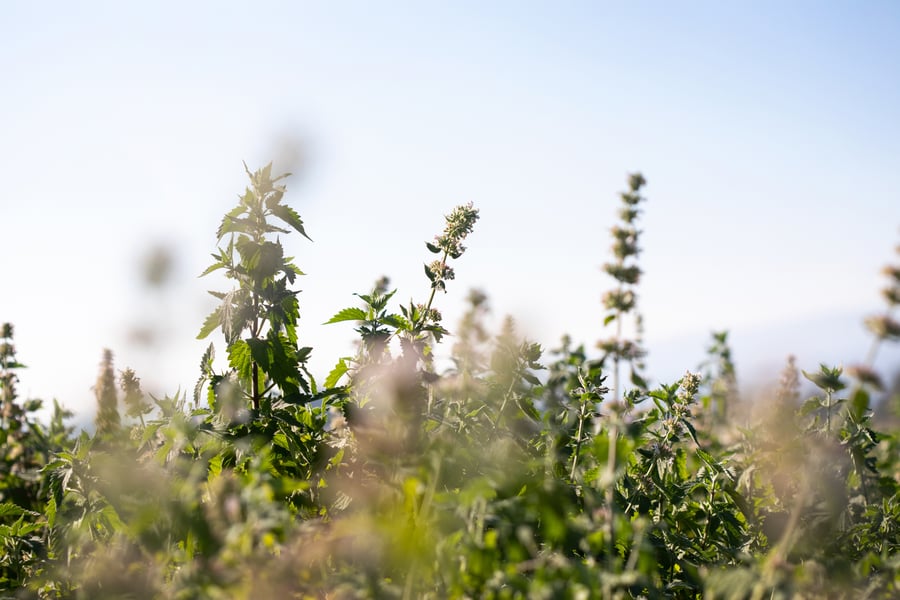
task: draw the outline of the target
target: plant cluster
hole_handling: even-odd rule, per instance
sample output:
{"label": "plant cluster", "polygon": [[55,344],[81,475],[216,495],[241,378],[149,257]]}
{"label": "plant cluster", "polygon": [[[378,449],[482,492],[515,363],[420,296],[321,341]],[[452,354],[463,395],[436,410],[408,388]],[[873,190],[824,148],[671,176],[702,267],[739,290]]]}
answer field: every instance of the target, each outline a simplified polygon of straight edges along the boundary
{"label": "plant cluster", "polygon": [[[98,403],[95,431],[73,434],[58,404],[48,426],[33,418],[40,401],[18,399],[12,325],[4,325],[0,345],[0,544],[0,587],[8,598],[689,598],[896,597],[900,591],[900,445],[894,431],[876,432],[875,399],[884,387],[872,366],[878,344],[896,339],[900,330],[889,312],[868,322],[877,342],[866,363],[845,373],[828,365],[803,375],[817,391],[804,398],[798,367],[791,360],[771,401],[752,407],[740,397],[726,332],[715,333],[707,361],[677,380],[651,387],[643,372],[640,316],[637,310],[639,214],[645,178],[630,175],[613,236],[613,260],[604,267],[617,286],[604,297],[605,324],[617,327],[595,357],[567,337],[547,361],[541,346],[522,338],[511,318],[490,332],[487,295],[472,290],[444,369],[434,354],[448,334],[437,306],[438,292],[446,292],[479,215],[470,203],[453,209],[427,249],[425,301],[393,305],[396,292],[385,277],[327,322],[354,326],[359,339],[355,355],[342,357],[319,384],[306,365],[313,349],[301,345],[297,325],[301,311],[294,280],[303,273],[284,252],[281,236],[306,233],[300,216],[284,202],[286,188],[268,166],[248,174],[250,184],[216,231],[219,245],[205,274],[220,270],[233,288],[211,293],[221,302],[201,327],[199,338],[222,332],[225,357],[217,362],[214,343],[204,352],[194,395],[147,396],[130,368],[116,374],[112,353],[105,350],[95,391]],[[886,301],[895,307],[900,270],[891,266]],[[631,371],[627,391],[618,371],[627,365]]]}

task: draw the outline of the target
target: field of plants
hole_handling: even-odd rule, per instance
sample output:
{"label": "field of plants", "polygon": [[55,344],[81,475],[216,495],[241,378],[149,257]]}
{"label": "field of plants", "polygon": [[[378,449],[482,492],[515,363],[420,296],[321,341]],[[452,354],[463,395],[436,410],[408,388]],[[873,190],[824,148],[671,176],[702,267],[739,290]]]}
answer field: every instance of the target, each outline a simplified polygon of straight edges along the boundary
{"label": "field of plants", "polygon": [[335,358],[331,373],[313,374],[306,366],[313,350],[297,337],[302,306],[295,286],[302,269],[282,251],[281,237],[306,234],[301,216],[285,201],[285,175],[273,176],[270,165],[251,173],[247,189],[221,222],[209,272],[223,272],[232,287],[212,292],[221,304],[192,335],[213,340],[199,362],[194,392],[157,398],[141,391],[141,374],[118,368],[107,350],[95,386],[97,414],[93,433],[73,431],[65,408],[55,404],[50,420],[36,418],[42,401],[18,397],[14,325],[4,324],[0,344],[0,598],[169,598],[176,599],[361,598],[900,598],[900,395],[888,376],[872,369],[879,346],[900,340],[900,325],[890,314],[900,302],[900,253],[886,270],[885,313],[867,319],[873,347],[859,365],[802,371],[790,358],[771,397],[749,401],[739,395],[727,332],[714,332],[703,365],[686,365],[683,378],[652,387],[645,366],[639,293],[640,217],[645,206],[643,175],[629,175],[611,234],[607,292],[597,310],[597,330],[577,335],[602,338],[593,346],[576,345],[567,337],[553,350],[521,338],[511,318],[496,332],[486,328],[487,296],[469,290],[467,313],[456,325],[443,322],[439,304],[445,293],[467,293],[452,286],[462,255],[477,252],[478,209],[468,204],[450,210],[444,230],[425,244],[421,303],[399,304],[387,278],[362,287],[348,307],[337,307],[329,327],[354,329],[358,335],[355,355]]}

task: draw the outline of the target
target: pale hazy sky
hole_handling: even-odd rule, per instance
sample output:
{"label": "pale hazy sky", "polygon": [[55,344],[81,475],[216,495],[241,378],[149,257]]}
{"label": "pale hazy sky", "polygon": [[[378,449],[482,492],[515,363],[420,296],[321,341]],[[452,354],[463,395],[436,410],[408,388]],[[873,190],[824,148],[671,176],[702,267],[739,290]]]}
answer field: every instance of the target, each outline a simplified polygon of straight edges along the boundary
{"label": "pale hazy sky", "polygon": [[[482,287],[498,317],[511,312],[531,336],[552,347],[564,331],[589,344],[603,336],[600,296],[611,284],[598,268],[608,257],[609,233],[628,171],[641,170],[647,178],[640,295],[650,349],[651,376],[674,377],[702,359],[704,335],[711,329],[732,328],[739,365],[749,369],[799,351],[803,368],[857,352],[865,337],[855,323],[878,307],[879,267],[891,258],[900,220],[900,3],[848,2],[247,2],[8,2],[0,6],[0,320],[16,324],[23,395],[59,399],[73,408],[93,406],[91,387],[104,346],[115,351],[118,367],[132,366],[157,393],[192,389],[204,343],[193,339],[222,281],[196,278],[208,262],[219,220],[246,185],[241,163],[294,168],[293,149],[303,147],[305,168],[288,181],[288,201],[300,212],[315,243],[289,237],[287,247],[307,276],[301,280],[302,337],[314,348],[313,370],[320,380],[353,342],[352,326],[320,325],[383,274],[392,276],[399,301],[427,298],[424,243],[441,230],[444,212],[471,200],[482,213],[447,295],[438,299],[451,331],[468,287]],[[174,278],[162,292],[141,286],[140,259],[161,244],[176,254]],[[153,325],[162,336],[150,348],[134,343],[131,331]],[[791,340],[805,328],[816,336]]]}

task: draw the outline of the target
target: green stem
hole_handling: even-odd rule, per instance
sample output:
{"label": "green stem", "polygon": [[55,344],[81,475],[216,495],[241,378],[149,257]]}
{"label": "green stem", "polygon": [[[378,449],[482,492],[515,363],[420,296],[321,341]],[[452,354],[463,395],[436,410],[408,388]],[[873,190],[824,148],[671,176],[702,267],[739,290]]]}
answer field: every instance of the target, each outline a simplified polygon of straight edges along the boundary
{"label": "green stem", "polygon": [[[421,318],[423,324],[426,317],[431,308],[434,299],[436,294],[437,286],[432,286],[431,292],[428,300],[426,304],[425,310]],[[441,259],[442,271],[444,266],[446,266],[446,262],[449,255],[445,249]]]}
{"label": "green stem", "polygon": [[578,430],[576,436],[576,445],[572,459],[572,464],[570,472],[570,478],[574,484],[576,468],[582,442],[583,425],[585,420],[586,408],[587,401],[582,401],[581,410],[579,416]]}
{"label": "green stem", "polygon": [[617,439],[617,428],[615,424],[612,424],[609,429],[606,483],[607,487],[605,497],[606,504],[609,512],[608,533],[608,557],[610,570],[614,573],[615,541],[615,513],[614,496],[616,455]]}
{"label": "green stem", "polygon": [[[618,403],[620,396],[620,375],[619,371],[620,355],[620,346],[622,335],[622,318],[623,314],[621,310],[616,310],[616,336],[615,341],[616,347],[616,351],[614,355],[614,402]],[[622,286],[620,284],[619,289],[620,295],[622,290]]]}
{"label": "green stem", "polygon": [[518,379],[514,376],[505,394],[493,426],[493,430],[496,431],[499,425],[499,423],[509,399],[512,395],[514,386],[517,380]]}
{"label": "green stem", "polygon": [[[259,372],[258,363],[254,360],[251,364],[251,395],[253,410],[258,412],[260,407],[259,378]],[[254,291],[253,296],[254,319],[251,330],[251,335],[254,340],[258,338],[260,326],[258,313],[259,301],[259,295]]]}
{"label": "green stem", "polygon": [[259,411],[260,405],[259,382],[259,372],[258,365],[254,360],[251,365],[252,371],[252,383],[251,381],[252,388],[251,390],[253,407],[254,411]]}

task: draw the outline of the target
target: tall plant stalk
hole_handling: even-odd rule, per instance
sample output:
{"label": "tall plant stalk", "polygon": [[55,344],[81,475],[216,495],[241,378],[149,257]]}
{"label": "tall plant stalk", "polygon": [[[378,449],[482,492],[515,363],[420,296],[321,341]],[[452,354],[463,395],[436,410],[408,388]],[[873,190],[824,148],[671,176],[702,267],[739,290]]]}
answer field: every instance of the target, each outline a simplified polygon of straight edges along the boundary
{"label": "tall plant stalk", "polygon": [[[302,220],[294,210],[282,202],[286,187],[275,183],[287,177],[288,173],[272,177],[271,164],[252,173],[244,165],[251,184],[240,197],[239,204],[225,215],[216,235],[221,243],[227,236],[228,244],[212,255],[215,260],[201,275],[224,269],[227,278],[236,282],[237,287],[228,292],[209,292],[223,303],[207,318],[197,338],[204,338],[220,327],[228,345],[229,362],[253,410],[258,413],[265,395],[277,387],[283,397],[295,402],[310,400],[310,386],[306,379],[304,365],[311,349],[298,347],[296,327],[299,317],[299,308],[295,292],[289,287],[302,272],[293,263],[291,257],[285,257],[279,234],[288,234],[293,230],[308,238]],[[195,398],[203,381],[215,379],[208,364],[212,355],[212,346],[204,358],[204,374],[195,393]],[[275,220],[291,228],[273,224]]]}
{"label": "tall plant stalk", "polygon": [[[628,183],[629,189],[619,195],[622,202],[619,212],[621,223],[611,227],[613,260],[603,265],[603,269],[617,282],[616,288],[604,294],[603,303],[608,312],[604,320],[605,327],[614,321],[616,325],[614,337],[599,341],[598,346],[604,353],[602,361],[612,358],[613,382],[613,400],[618,401],[624,398],[620,364],[627,362],[631,367],[630,382],[641,389],[648,387],[640,371],[643,365],[639,362],[645,353],[637,336],[641,328],[641,319],[636,310],[637,300],[635,289],[643,273],[635,261],[641,250],[638,244],[640,232],[635,226],[640,210],[638,206],[644,199],[640,192],[647,182],[639,172],[629,176]],[[636,340],[624,339],[624,318],[629,314],[633,315],[636,332]]]}

